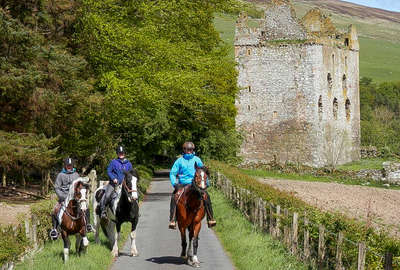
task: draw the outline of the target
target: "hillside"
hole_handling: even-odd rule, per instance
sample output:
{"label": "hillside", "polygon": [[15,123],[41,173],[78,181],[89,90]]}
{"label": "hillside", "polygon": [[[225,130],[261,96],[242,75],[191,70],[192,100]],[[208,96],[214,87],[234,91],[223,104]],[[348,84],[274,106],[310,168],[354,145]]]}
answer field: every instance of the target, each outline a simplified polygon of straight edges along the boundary
{"label": "hillside", "polygon": [[[400,13],[367,7],[337,0],[297,0],[293,3],[298,17],[302,17],[309,10],[313,8],[318,7],[331,18],[337,28],[344,32],[350,24],[356,25],[358,33],[360,37],[360,71],[361,77],[369,77],[378,82],[391,81],[400,80],[400,46]],[[234,23],[237,16],[222,14],[216,16],[215,22],[216,28],[220,31],[222,39],[230,46],[233,46],[234,28]],[[256,2],[256,8],[261,9],[270,0],[258,1],[253,1],[249,0],[248,2]]]}

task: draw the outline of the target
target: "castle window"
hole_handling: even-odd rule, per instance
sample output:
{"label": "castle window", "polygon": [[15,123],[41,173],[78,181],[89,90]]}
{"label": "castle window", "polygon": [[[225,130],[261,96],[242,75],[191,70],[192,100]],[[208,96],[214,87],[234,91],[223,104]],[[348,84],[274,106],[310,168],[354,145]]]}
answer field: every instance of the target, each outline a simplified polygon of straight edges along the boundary
{"label": "castle window", "polygon": [[249,104],[248,106],[248,110],[250,111],[251,110],[251,106]]}
{"label": "castle window", "polygon": [[273,111],[273,119],[276,119],[278,115],[277,111]]}
{"label": "castle window", "polygon": [[342,85],[343,89],[347,89],[347,79],[345,73],[342,78]]}
{"label": "castle window", "polygon": [[346,99],[345,106],[346,118],[349,122],[350,118],[350,114],[351,112],[350,108],[351,104],[349,99]]}
{"label": "castle window", "polygon": [[252,133],[252,136],[254,140],[255,138],[255,133]]}
{"label": "castle window", "polygon": [[327,77],[328,86],[331,90],[333,82],[332,77],[330,73],[328,73],[327,76]]}
{"label": "castle window", "polygon": [[264,37],[266,33],[264,32],[266,31],[261,31],[261,36]]}
{"label": "castle window", "polygon": [[335,56],[336,55],[332,54],[332,61],[333,67],[335,64]]}
{"label": "castle window", "polygon": [[248,86],[248,92],[251,92],[251,86]]}
{"label": "castle window", "polygon": [[333,104],[333,116],[336,121],[337,119],[338,103],[337,98],[336,97],[335,99],[334,97]]}
{"label": "castle window", "polygon": [[250,56],[251,54],[251,50],[249,47],[246,52],[247,56]]}
{"label": "castle window", "polygon": [[349,38],[345,38],[344,44],[346,45],[344,46],[349,46]]}
{"label": "castle window", "polygon": [[319,120],[322,120],[323,104],[322,106],[322,95],[319,96],[318,104],[318,108]]}

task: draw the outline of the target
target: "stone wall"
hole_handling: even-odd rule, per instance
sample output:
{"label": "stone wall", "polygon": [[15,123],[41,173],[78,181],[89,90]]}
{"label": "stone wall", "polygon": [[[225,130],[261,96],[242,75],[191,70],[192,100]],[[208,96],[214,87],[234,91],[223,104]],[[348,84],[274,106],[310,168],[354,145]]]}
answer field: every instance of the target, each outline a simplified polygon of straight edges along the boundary
{"label": "stone wall", "polygon": [[[246,162],[268,162],[274,159],[296,162],[319,167],[332,164],[340,164],[359,159],[360,129],[359,111],[358,50],[351,49],[349,45],[358,43],[354,28],[350,28],[348,33],[341,35],[332,35],[332,24],[316,10],[307,15],[307,24],[303,25],[295,16],[294,11],[290,4],[283,1],[273,1],[277,2],[267,8],[264,19],[258,29],[250,29],[247,25],[247,16],[242,14],[238,19],[235,40],[235,55],[239,70],[238,84],[241,89],[236,100],[238,112],[236,120],[237,128],[245,133],[245,140],[241,148],[241,154]],[[319,21],[313,24],[313,18]],[[325,29],[317,33],[316,29]],[[312,31],[306,27],[313,27]]]}

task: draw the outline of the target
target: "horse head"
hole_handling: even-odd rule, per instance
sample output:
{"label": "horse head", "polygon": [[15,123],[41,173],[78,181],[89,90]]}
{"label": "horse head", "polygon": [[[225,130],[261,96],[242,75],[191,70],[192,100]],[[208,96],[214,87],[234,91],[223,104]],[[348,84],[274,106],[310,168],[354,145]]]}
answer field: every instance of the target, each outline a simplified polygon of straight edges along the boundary
{"label": "horse head", "polygon": [[74,192],[74,200],[79,203],[80,208],[82,211],[86,211],[88,207],[88,196],[89,184],[83,181],[78,181],[75,183]]}
{"label": "horse head", "polygon": [[124,171],[124,179],[122,184],[123,190],[125,193],[127,197],[129,202],[132,202],[138,199],[137,182],[138,184],[139,178],[139,177],[136,171],[136,170],[133,169],[129,171]]}
{"label": "horse head", "polygon": [[203,167],[199,167],[196,161],[195,166],[195,170],[196,170],[193,183],[194,183],[195,188],[199,190],[200,191],[205,191],[207,188],[207,180],[209,172],[208,173],[208,168],[204,166]]}

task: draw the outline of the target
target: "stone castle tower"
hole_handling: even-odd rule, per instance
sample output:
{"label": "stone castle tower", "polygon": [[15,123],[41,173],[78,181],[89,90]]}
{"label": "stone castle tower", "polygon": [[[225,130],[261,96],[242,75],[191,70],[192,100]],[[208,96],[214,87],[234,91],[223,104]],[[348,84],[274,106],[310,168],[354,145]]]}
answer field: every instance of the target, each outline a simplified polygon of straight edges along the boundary
{"label": "stone castle tower", "polygon": [[274,159],[282,162],[289,161],[318,167],[345,163],[360,159],[360,112],[359,89],[359,44],[355,26],[349,26],[347,33],[339,33],[330,20],[317,9],[310,10],[302,19],[298,19],[290,2],[282,0],[273,0],[264,13],[266,18],[259,20],[259,28],[249,28],[246,14],[241,14],[237,20],[235,38],[235,58],[238,64],[238,84],[241,89],[236,100],[237,109],[236,126],[244,134],[245,139],[241,147],[241,155],[246,163],[265,163]]}

